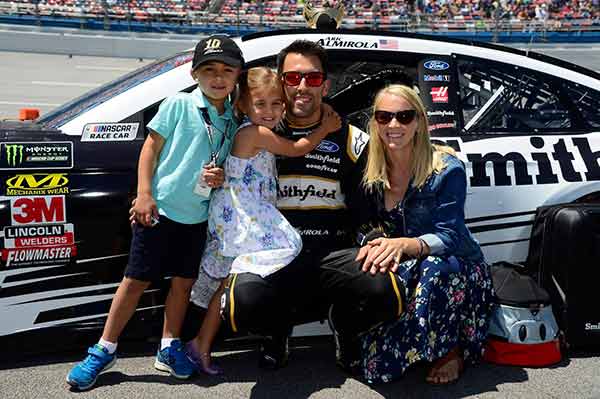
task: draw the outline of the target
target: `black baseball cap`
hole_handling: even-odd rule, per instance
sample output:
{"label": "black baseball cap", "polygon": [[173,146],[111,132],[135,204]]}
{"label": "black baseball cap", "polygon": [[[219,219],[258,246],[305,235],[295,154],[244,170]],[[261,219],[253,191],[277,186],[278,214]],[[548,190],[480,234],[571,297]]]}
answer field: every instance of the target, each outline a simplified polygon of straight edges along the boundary
{"label": "black baseball cap", "polygon": [[244,59],[241,50],[233,40],[225,35],[214,35],[200,40],[196,46],[192,66],[192,71],[196,69],[199,66],[210,61],[217,61],[235,67],[243,68],[244,64]]}

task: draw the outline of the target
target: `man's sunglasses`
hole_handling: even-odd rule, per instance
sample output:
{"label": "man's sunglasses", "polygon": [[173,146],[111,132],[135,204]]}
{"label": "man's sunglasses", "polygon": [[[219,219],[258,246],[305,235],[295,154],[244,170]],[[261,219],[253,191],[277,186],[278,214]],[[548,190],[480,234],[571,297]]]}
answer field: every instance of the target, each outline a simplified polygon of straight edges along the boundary
{"label": "man's sunglasses", "polygon": [[312,87],[318,87],[322,85],[326,77],[325,73],[317,71],[304,73],[296,71],[290,71],[282,73],[283,81],[287,86],[299,86],[304,77],[307,86]]}
{"label": "man's sunglasses", "polygon": [[376,121],[380,124],[387,124],[391,122],[394,118],[401,124],[406,125],[411,123],[415,119],[416,115],[416,110],[407,110],[395,112],[383,111],[379,110],[374,112],[374,117]]}

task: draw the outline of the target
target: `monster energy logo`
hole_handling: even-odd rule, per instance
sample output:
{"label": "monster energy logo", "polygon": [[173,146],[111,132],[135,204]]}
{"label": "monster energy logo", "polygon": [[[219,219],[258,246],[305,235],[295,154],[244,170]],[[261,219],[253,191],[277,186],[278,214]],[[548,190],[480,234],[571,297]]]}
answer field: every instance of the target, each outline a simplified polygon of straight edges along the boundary
{"label": "monster energy logo", "polygon": [[12,166],[13,167],[23,162],[23,152],[24,146],[15,144],[5,144],[7,159],[8,166]]}

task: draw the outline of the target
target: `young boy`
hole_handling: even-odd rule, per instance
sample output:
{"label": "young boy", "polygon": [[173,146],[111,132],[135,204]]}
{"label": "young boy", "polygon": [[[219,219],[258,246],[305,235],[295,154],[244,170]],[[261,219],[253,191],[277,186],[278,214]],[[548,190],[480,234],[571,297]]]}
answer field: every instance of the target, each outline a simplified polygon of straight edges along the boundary
{"label": "young boy", "polygon": [[139,158],[137,198],[131,212],[135,221],[128,265],[113,300],[101,339],[98,343],[88,349],[88,356],[71,370],[67,377],[68,384],[80,390],[90,389],[96,381],[98,374],[113,366],[116,360],[117,341],[124,327],[134,313],[141,296],[150,283],[166,276],[172,276],[171,287],[166,300],[161,344],[156,356],[155,367],[180,379],[189,378],[196,368],[187,357],[182,342],[178,337],[189,300],[191,287],[197,277],[202,250],[206,237],[209,198],[211,188],[221,185],[224,177],[222,169],[218,168],[229,152],[236,124],[228,97],[234,89],[244,61],[240,48],[227,36],[215,35],[199,41],[195,49],[191,75],[198,83],[198,88],[190,93],[179,93],[166,99],[161,105],[157,114],[148,125],[150,132],[144,144]]}

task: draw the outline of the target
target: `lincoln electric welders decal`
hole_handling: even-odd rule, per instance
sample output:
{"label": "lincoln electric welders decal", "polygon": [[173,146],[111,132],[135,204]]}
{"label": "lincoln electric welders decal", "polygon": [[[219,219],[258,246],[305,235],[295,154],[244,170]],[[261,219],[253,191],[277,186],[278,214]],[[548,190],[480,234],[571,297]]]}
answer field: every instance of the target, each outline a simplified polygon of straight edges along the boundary
{"label": "lincoln electric welders decal", "polygon": [[23,196],[10,198],[11,226],[6,226],[2,231],[4,246],[1,252],[1,257],[5,267],[37,266],[68,262],[76,255],[76,246],[74,236],[74,227],[72,223],[67,223],[67,219],[65,203],[65,196]]}
{"label": "lincoln electric welders decal", "polygon": [[9,142],[0,144],[0,170],[13,169],[69,169],[73,167],[73,154],[71,142]]}
{"label": "lincoln electric welders decal", "polygon": [[76,255],[76,248],[74,240],[74,231],[73,224],[67,223],[65,224],[31,225],[21,226],[8,226],[4,228],[4,237],[5,247],[2,251],[2,259],[7,267],[39,265],[53,264],[62,262],[66,262]]}

